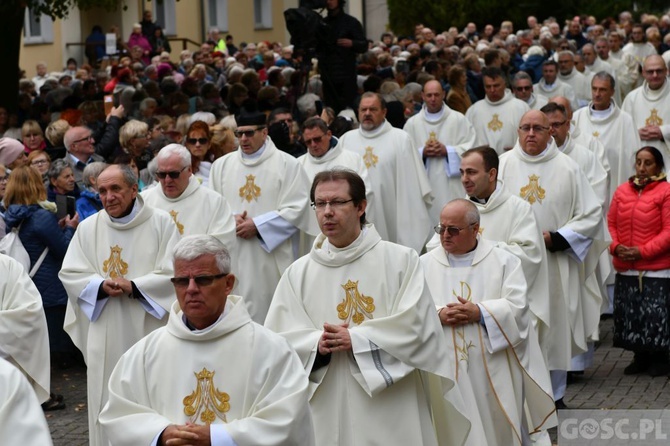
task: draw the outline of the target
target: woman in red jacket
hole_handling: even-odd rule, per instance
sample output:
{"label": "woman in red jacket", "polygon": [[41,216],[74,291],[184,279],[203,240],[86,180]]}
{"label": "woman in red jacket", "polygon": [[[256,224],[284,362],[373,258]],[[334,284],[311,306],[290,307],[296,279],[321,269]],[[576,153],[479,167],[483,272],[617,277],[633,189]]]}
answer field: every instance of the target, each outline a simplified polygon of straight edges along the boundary
{"label": "woman in red jacket", "polygon": [[627,375],[647,372],[651,376],[667,375],[670,371],[668,356],[670,344],[670,185],[666,180],[662,154],[655,148],[648,146],[640,149],[636,154],[636,174],[618,188],[613,197],[608,215],[608,227],[613,240],[610,249],[616,273],[614,297],[614,346],[632,350],[635,354],[633,362],[623,370]]}

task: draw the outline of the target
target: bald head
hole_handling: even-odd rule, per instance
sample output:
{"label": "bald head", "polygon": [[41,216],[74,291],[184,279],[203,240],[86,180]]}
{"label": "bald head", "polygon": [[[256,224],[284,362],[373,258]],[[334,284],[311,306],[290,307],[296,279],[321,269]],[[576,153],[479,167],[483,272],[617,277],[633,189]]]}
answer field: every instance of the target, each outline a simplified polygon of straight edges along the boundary
{"label": "bald head", "polygon": [[428,112],[431,113],[438,113],[442,108],[444,104],[445,93],[439,81],[432,80],[427,82],[424,86],[422,94],[422,98]]}
{"label": "bald head", "polygon": [[573,115],[572,109],[569,100],[562,96],[556,96],[549,99],[549,102],[555,103],[561,105],[566,109],[567,117],[568,120],[571,120]]}
{"label": "bald head", "polygon": [[440,214],[440,224],[443,229],[440,239],[442,246],[448,253],[458,255],[465,254],[473,250],[477,245],[477,236],[479,228],[479,213],[476,206],[469,200],[461,199],[455,199],[446,204],[443,208]]}
{"label": "bald head", "polygon": [[545,114],[538,110],[530,110],[523,115],[520,122],[518,130],[519,143],[523,151],[529,155],[534,156],[538,155],[545,150],[551,137],[550,135],[549,120]]}
{"label": "bald head", "polygon": [[653,90],[659,90],[665,84],[668,71],[665,61],[660,55],[651,55],[644,60],[642,74],[650,89]]}

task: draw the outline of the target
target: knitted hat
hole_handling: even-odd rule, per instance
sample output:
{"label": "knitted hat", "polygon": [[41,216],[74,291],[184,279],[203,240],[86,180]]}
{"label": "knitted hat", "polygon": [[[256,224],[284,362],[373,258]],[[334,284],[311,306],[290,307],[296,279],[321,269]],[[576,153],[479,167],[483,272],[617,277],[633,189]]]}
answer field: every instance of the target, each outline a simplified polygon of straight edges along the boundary
{"label": "knitted hat", "polygon": [[24,147],[22,143],[16,139],[10,138],[0,138],[0,164],[7,166],[11,165],[15,161],[21,156],[22,156],[24,151]]}

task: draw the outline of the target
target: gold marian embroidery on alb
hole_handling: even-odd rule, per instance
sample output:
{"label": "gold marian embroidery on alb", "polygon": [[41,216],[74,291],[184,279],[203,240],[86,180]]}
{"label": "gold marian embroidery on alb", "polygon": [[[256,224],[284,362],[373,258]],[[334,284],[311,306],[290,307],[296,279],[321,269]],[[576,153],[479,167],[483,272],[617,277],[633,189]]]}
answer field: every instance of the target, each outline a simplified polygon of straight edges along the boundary
{"label": "gold marian embroidery on alb", "polygon": [[[468,349],[475,347],[475,344],[471,341],[467,341],[465,337],[465,327],[463,326],[456,329],[456,334],[458,339],[455,346],[459,361],[468,361],[469,357]],[[468,301],[472,301],[471,294],[471,288],[467,282],[460,281],[460,294],[456,290],[452,290],[452,295],[458,299],[460,297]]]}
{"label": "gold marian embroidery on alb", "polygon": [[503,122],[499,120],[499,115],[497,114],[493,114],[493,118],[492,119],[487,125],[488,129],[495,132],[500,131],[503,127]]}
{"label": "gold marian embroidery on alb", "polygon": [[217,389],[213,381],[213,376],[216,374],[204,368],[198,373],[193,372],[197,380],[196,390],[188,396],[183,399],[184,413],[189,417],[189,421],[193,423],[201,422],[210,425],[217,417],[227,424],[226,412],[230,411],[230,398],[228,394]]}
{"label": "gold marian embroidery on alb", "polygon": [[650,125],[660,126],[663,125],[663,119],[659,116],[658,115],[658,110],[654,108],[651,112],[650,116],[645,120],[645,125],[649,126]]}
{"label": "gold marian embroidery on alb", "polygon": [[251,202],[252,200],[256,200],[260,197],[261,193],[261,188],[255,184],[255,175],[246,175],[246,184],[239,189],[239,196],[244,200]]}
{"label": "gold marian embroidery on alb", "polygon": [[123,277],[127,274],[128,270],[128,264],[124,262],[121,256],[122,248],[117,245],[110,247],[111,252],[109,258],[103,262],[103,272],[107,274],[109,278],[115,279],[118,278]]}
{"label": "gold marian embroidery on alb", "polygon": [[367,168],[369,169],[371,167],[375,167],[378,162],[378,158],[379,157],[374,154],[373,147],[369,146],[365,148],[365,154],[363,155],[363,159]]}
{"label": "gold marian embroidery on alb", "polygon": [[594,131],[596,132],[593,132],[592,136],[596,138],[598,138],[600,134],[598,131]]}
{"label": "gold marian embroidery on alb", "polygon": [[533,204],[537,201],[538,203],[542,203],[542,201],[545,197],[545,191],[539,184],[539,177],[536,175],[529,176],[529,181],[528,185],[521,187],[520,192],[520,196],[531,204]]}
{"label": "gold marian embroidery on alb", "polygon": [[172,209],[169,213],[177,227],[178,231],[179,231],[180,235],[183,235],[184,228],[183,224],[179,223],[177,217],[179,213],[177,211],[173,210]]}
{"label": "gold marian embroidery on alb", "polygon": [[433,131],[432,130],[429,134],[429,137],[427,141],[426,140],[426,145],[428,145],[437,141],[436,133]]}
{"label": "gold marian embroidery on alb", "polygon": [[353,320],[359,326],[366,317],[373,320],[373,313],[375,309],[374,300],[372,297],[366,296],[360,293],[358,289],[358,281],[355,282],[348,280],[347,284],[341,285],[345,292],[345,297],[341,303],[337,305],[338,318],[348,323]]}

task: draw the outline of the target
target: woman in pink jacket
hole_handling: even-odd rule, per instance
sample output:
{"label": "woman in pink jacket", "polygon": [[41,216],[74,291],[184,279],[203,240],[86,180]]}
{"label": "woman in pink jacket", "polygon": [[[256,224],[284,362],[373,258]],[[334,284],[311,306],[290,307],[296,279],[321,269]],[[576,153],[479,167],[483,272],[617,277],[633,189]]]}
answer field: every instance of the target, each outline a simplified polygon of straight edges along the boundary
{"label": "woman in pink jacket", "polygon": [[670,371],[668,356],[670,344],[670,185],[666,180],[662,154],[655,148],[648,146],[637,151],[635,164],[636,174],[618,188],[613,197],[608,215],[608,227],[613,240],[610,249],[616,273],[614,297],[614,346],[633,351],[635,355],[632,363],[624,369],[624,374],[631,375],[645,372],[652,376],[667,375]]}

